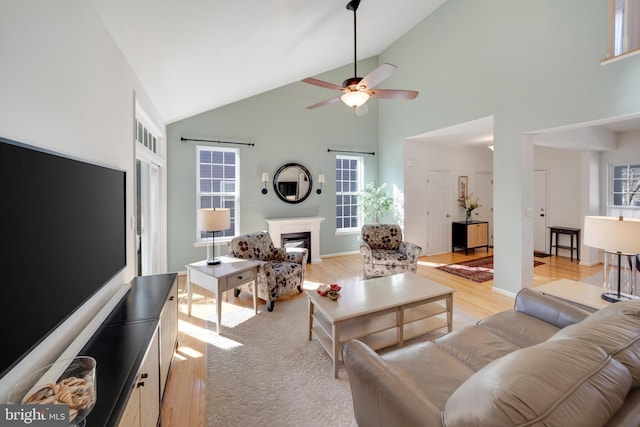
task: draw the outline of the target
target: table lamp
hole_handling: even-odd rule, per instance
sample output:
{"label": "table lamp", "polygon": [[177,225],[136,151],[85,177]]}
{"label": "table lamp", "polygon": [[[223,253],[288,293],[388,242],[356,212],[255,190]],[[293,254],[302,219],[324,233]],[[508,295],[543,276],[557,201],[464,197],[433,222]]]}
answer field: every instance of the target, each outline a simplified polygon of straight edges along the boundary
{"label": "table lamp", "polygon": [[[629,290],[633,293],[636,289],[633,283],[634,279],[633,272],[636,257],[640,252],[640,220],[620,217],[590,216],[586,216],[584,223],[584,236],[583,243],[588,246],[604,250],[606,253],[617,255],[617,292],[607,292],[602,294],[602,299],[611,302],[615,302],[638,298],[639,297],[621,292],[621,272],[622,256],[630,258],[630,268],[631,272],[630,279],[632,282]],[[605,283],[607,274],[606,261],[605,263]]]}
{"label": "table lamp", "polygon": [[[225,230],[230,227],[230,209],[224,208],[204,208],[199,210],[199,221],[201,229],[202,230],[208,233],[212,233],[212,252],[209,252],[209,247],[207,244],[207,265],[213,265],[220,264],[221,260],[215,257],[215,232]],[[214,257],[210,256],[211,253]]]}

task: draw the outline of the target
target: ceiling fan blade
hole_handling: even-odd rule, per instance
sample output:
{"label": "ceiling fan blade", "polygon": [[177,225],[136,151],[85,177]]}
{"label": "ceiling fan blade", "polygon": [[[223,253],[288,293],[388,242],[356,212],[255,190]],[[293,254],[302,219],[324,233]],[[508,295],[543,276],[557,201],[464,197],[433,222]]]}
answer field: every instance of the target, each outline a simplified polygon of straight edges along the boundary
{"label": "ceiling fan blade", "polygon": [[419,92],[418,91],[406,90],[379,89],[378,89],[369,91],[370,96],[371,98],[388,99],[414,99],[418,96]]}
{"label": "ceiling fan blade", "polygon": [[334,98],[328,99],[312,105],[311,105],[305,108],[308,109],[313,109],[326,105],[334,103],[338,101],[340,101],[340,97],[336,97]]}
{"label": "ceiling fan blade", "polygon": [[390,76],[398,68],[391,64],[387,63],[383,63],[369,73],[360,81],[359,85],[364,85],[367,89],[371,89],[384,80]]}
{"label": "ceiling fan blade", "polygon": [[306,78],[302,80],[302,82],[329,89],[339,91],[343,91],[343,87],[331,83],[316,79],[312,78]]}
{"label": "ceiling fan blade", "polygon": [[368,112],[368,110],[367,103],[365,103],[355,109],[355,112],[358,117],[363,116],[367,114]]}

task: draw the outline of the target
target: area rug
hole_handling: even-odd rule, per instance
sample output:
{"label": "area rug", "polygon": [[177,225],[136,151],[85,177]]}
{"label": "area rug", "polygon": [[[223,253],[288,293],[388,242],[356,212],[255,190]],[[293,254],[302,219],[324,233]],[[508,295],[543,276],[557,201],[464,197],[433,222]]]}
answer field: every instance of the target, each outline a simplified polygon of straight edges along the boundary
{"label": "area rug", "polygon": [[[223,313],[221,337],[212,332],[207,335],[207,381],[206,385],[207,405],[207,426],[233,426],[276,425],[280,427],[289,426],[356,426],[348,377],[343,365],[339,365],[339,379],[334,379],[331,359],[315,337],[308,341],[308,317],[307,298],[301,297],[276,303],[273,312],[262,311],[256,316],[252,309],[240,308],[229,313]],[[472,315],[454,310],[454,329],[478,321]],[[443,334],[436,332],[413,340],[434,339]],[[209,322],[208,331],[215,331],[215,322]]]}
{"label": "area rug", "polygon": [[[473,260],[436,267],[438,269],[478,283],[482,283],[493,279],[493,256],[488,256],[486,257],[478,258]],[[545,264],[543,262],[534,260],[534,267]]]}

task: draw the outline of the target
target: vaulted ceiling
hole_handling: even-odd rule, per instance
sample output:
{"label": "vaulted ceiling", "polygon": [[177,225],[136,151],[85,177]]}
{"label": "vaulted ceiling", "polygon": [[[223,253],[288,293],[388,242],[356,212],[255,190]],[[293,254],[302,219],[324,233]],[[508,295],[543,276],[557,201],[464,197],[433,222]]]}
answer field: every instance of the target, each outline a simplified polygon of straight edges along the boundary
{"label": "vaulted ceiling", "polygon": [[[231,1],[209,0],[90,0],[164,120],[168,123],[259,94],[353,62],[353,12],[346,9],[347,0],[251,0]],[[362,0],[357,11],[358,59],[363,59],[380,53],[447,0]]]}

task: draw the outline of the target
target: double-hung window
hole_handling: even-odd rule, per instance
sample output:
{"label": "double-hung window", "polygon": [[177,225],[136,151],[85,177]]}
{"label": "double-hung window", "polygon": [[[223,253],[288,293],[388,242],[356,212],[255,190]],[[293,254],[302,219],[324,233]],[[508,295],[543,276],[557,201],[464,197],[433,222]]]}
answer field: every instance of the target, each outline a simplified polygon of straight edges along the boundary
{"label": "double-hung window", "polygon": [[[231,148],[226,148],[197,146],[197,153],[197,208],[230,208],[230,227],[218,233],[217,237],[229,238],[235,236],[238,222],[239,190],[239,150]],[[197,230],[198,240],[203,240],[211,236],[203,230]]]}
{"label": "double-hung window", "polygon": [[611,171],[612,183],[611,190],[611,196],[610,205],[617,207],[640,207],[640,163],[633,165],[628,165],[612,166]]}
{"label": "double-hung window", "polygon": [[360,196],[363,186],[363,158],[354,156],[344,156],[338,155],[336,158],[336,231],[341,232],[358,231],[362,222],[362,218]]}

